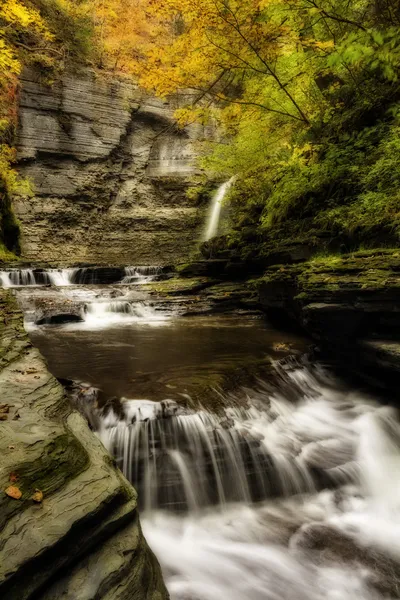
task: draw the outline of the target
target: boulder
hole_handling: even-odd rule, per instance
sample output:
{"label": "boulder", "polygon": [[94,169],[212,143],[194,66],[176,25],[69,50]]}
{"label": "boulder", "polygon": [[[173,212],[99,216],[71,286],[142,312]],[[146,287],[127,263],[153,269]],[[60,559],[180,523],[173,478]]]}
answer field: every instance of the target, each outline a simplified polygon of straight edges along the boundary
{"label": "boulder", "polygon": [[[136,492],[114,465],[113,461],[80,414],[73,409],[60,385],[49,373],[39,352],[31,346],[23,329],[22,316],[11,293],[1,290],[0,295],[0,389],[2,404],[8,406],[0,425],[0,595],[3,600],[52,599],[113,599],[162,600],[168,597],[157,561],[147,546],[139,525]],[[19,492],[10,494],[11,487]]]}

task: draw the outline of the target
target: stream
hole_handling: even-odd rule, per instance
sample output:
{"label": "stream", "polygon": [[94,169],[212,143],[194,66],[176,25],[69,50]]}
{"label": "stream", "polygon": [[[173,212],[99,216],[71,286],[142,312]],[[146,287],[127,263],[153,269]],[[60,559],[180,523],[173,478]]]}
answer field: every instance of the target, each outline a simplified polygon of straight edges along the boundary
{"label": "stream", "polygon": [[[156,268],[147,272],[133,269],[123,274],[130,291],[116,298],[111,286],[92,286],[80,272],[55,270],[38,282],[32,274],[1,274],[3,285],[17,288],[16,294],[25,313],[27,331],[48,362],[50,371],[64,382],[73,400],[139,493],[142,527],[150,546],[160,562],[172,600],[374,600],[400,597],[400,426],[396,410],[336,379],[326,366],[309,363],[304,357],[308,341],[294,335],[277,331],[258,317],[227,315],[184,317],[146,300],[136,289],[159,274]],[[47,302],[55,306],[74,307],[76,320],[62,323],[40,322],[38,307]],[[294,357],[282,359],[282,348],[289,348]]]}

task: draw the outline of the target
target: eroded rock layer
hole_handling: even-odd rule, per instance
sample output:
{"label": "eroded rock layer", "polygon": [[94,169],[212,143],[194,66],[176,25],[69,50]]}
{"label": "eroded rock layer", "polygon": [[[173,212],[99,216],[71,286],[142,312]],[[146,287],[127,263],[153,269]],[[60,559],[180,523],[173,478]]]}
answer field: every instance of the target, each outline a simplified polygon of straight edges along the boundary
{"label": "eroded rock layer", "polygon": [[22,80],[19,117],[20,123],[18,141],[19,172],[33,183],[34,197],[16,199],[13,207],[22,224],[22,255],[28,260],[71,263],[84,262],[113,264],[170,264],[183,259],[198,242],[203,221],[202,211],[188,199],[186,193],[194,172],[195,141],[210,133],[195,125],[179,132],[173,120],[174,104],[150,98],[131,83],[103,79],[89,70],[80,75],[66,76],[51,88],[41,84],[34,73],[26,73]]}
{"label": "eroded rock layer", "polygon": [[159,566],[142,535],[137,513],[136,492],[115,467],[112,460],[81,415],[72,409],[61,386],[48,372],[40,353],[31,346],[23,329],[22,317],[11,295],[3,290],[0,294],[0,433],[0,595],[3,600],[82,599],[141,599],[162,600],[167,597]]}

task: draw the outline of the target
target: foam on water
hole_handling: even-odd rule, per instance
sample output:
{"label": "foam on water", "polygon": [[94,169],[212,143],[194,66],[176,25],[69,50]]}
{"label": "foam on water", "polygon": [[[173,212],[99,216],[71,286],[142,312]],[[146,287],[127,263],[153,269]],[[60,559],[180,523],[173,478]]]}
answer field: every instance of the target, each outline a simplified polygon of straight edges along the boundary
{"label": "foam on water", "polygon": [[[142,518],[145,535],[162,565],[165,579],[173,600],[214,600],[219,597],[240,600],[375,600],[383,597],[376,582],[381,577],[380,584],[395,590],[400,573],[400,427],[396,410],[379,406],[372,398],[342,388],[318,369],[278,367],[282,383],[274,390],[262,383],[257,391],[247,391],[247,406],[229,409],[222,415],[184,409],[171,400],[161,404],[138,400],[125,401],[122,419],[111,411],[100,419],[99,436],[113,453],[125,473],[137,487],[146,509]],[[301,544],[303,533],[318,525],[327,527],[327,553]],[[329,530],[345,537],[343,555],[329,552]],[[354,540],[355,547],[378,553],[371,563],[361,555],[353,560],[348,539]],[[389,560],[398,561],[398,569],[382,567]]]}
{"label": "foam on water", "polygon": [[125,267],[125,277],[123,278],[121,283],[126,284],[143,284],[148,283],[152,281],[159,276],[162,271],[162,268],[158,266],[132,266],[130,267]]}
{"label": "foam on water", "polygon": [[78,324],[79,326],[84,325],[87,329],[102,328],[122,324],[134,323],[151,324],[158,324],[165,323],[169,317],[156,311],[154,308],[141,302],[131,302],[123,300],[92,302],[85,305],[82,311],[82,316],[84,320],[84,324]]}
{"label": "foam on water", "polygon": [[[0,280],[1,286],[6,288],[15,287],[50,285],[57,287],[63,287],[75,285],[94,285],[98,281],[96,272],[96,268],[80,267],[74,268],[54,269],[34,269],[30,268],[22,269],[12,269],[0,271]],[[124,268],[125,275],[120,282],[126,284],[141,284],[151,282],[161,274],[163,268],[156,266],[137,266]]]}

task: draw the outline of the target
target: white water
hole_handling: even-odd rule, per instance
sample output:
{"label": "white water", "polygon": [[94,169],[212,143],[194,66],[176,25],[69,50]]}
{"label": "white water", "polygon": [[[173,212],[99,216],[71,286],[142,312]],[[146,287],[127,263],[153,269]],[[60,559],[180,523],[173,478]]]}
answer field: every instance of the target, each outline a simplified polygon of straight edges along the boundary
{"label": "white water", "polygon": [[0,279],[2,287],[6,288],[23,286],[27,286],[36,285],[35,275],[32,269],[23,269],[19,270],[0,271]]}
{"label": "white water", "polygon": [[162,268],[158,266],[133,266],[129,267],[125,267],[125,277],[123,278],[121,283],[126,284],[144,284],[153,281],[156,277],[160,275]]}
{"label": "white water", "polygon": [[60,286],[69,286],[73,284],[73,277],[77,269],[70,268],[72,269],[52,269],[47,271],[47,272],[51,285],[59,287]]}
{"label": "white water", "polygon": [[157,312],[154,308],[141,302],[131,302],[124,300],[92,302],[86,304],[81,314],[85,323],[80,323],[68,325],[69,328],[78,328],[95,329],[104,328],[115,325],[122,325],[132,323],[153,324],[159,324],[163,323],[169,319],[168,315]]}
{"label": "white water", "polygon": [[206,241],[217,235],[219,226],[221,210],[223,201],[225,197],[232,185],[234,181],[234,176],[231,179],[223,183],[217,190],[214,195],[212,199],[210,210],[208,218],[206,225],[205,238],[204,236],[205,241]]}
{"label": "white water", "polygon": [[[97,283],[96,270],[85,267],[74,268],[37,270],[31,269],[12,269],[5,271],[0,271],[0,280],[1,286],[6,288],[31,286],[50,285],[58,287],[62,287],[74,285],[93,284]],[[125,274],[120,283],[129,284],[141,284],[150,282],[160,275],[162,268],[157,266],[135,266],[125,268]]]}
{"label": "white water", "polygon": [[[102,419],[99,436],[114,454],[124,472],[136,485],[147,509],[141,518],[146,538],[162,565],[167,586],[174,600],[376,600],[385,596],[378,589],[390,587],[385,597],[397,598],[400,578],[400,427],[397,411],[379,405],[369,398],[341,388],[321,371],[298,368],[281,371],[281,386],[274,391],[262,384],[257,392],[248,392],[248,405],[244,410],[228,409],[226,417],[188,411],[169,401],[162,405],[144,401],[126,401],[124,419],[120,422],[112,412]],[[308,532],[324,525],[322,548],[309,542]],[[316,491],[324,487],[322,474],[335,489]],[[344,541],[330,549],[331,535]],[[377,552],[369,562],[361,552]],[[188,513],[175,513],[186,506]],[[249,497],[262,501],[253,504]]]}
{"label": "white water", "polygon": [[14,269],[6,271],[0,271],[0,280],[2,287],[8,288],[13,287],[38,286],[42,285],[67,286],[72,285],[74,276],[79,269],[74,269],[51,269],[43,270],[23,269]]}

